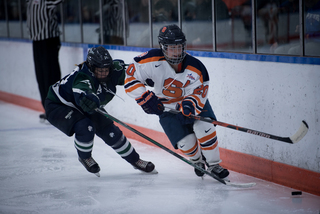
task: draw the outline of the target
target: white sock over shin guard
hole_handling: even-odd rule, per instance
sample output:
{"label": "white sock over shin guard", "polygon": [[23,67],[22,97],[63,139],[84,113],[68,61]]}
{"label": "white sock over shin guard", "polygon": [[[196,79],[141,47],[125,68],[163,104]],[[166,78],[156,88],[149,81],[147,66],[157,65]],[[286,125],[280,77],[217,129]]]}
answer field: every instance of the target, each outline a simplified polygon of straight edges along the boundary
{"label": "white sock over shin guard", "polygon": [[194,131],[197,138],[200,144],[200,147],[203,155],[206,159],[206,162],[210,165],[218,164],[221,162],[220,157],[218,142],[215,126],[212,124],[206,122],[200,121],[196,121],[194,127]]}
{"label": "white sock over shin guard", "polygon": [[198,145],[197,140],[194,134],[189,134],[178,142],[177,145],[180,150],[187,156],[189,157],[191,161],[196,161],[200,160],[201,154],[201,150],[199,146]]}

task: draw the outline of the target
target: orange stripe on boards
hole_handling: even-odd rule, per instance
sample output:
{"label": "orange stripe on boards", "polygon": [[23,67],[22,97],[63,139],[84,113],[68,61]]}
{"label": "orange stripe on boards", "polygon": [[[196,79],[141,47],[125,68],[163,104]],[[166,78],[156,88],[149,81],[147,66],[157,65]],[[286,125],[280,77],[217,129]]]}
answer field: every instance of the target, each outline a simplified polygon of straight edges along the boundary
{"label": "orange stripe on boards", "polygon": [[265,180],[289,187],[306,192],[320,196],[320,173],[312,171],[281,163],[258,157],[226,149],[220,148],[220,157],[222,161],[221,165],[231,170],[235,171]]}
{"label": "orange stripe on boards", "polygon": [[42,105],[41,101],[17,95],[2,91],[0,91],[0,100],[17,105],[32,109],[40,112],[44,112],[44,109]]}
{"label": "orange stripe on boards", "polygon": [[[265,180],[306,192],[320,196],[320,173],[277,162],[262,158],[226,149],[220,147],[219,149],[222,162],[222,166],[234,171],[252,176]],[[40,101],[1,91],[0,92],[0,100],[22,106],[42,112],[43,109]],[[166,135],[162,132],[157,131],[134,125],[128,124],[130,126],[135,129],[171,150],[183,156],[182,152],[173,148]],[[140,142],[154,146],[154,144],[118,124],[117,124],[127,138],[136,140]]]}

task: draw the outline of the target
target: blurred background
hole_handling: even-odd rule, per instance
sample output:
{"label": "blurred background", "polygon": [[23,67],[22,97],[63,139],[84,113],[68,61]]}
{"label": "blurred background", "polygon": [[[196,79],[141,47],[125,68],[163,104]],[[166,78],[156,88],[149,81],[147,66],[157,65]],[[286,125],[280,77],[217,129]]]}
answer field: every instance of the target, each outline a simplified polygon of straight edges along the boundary
{"label": "blurred background", "polygon": [[[105,44],[152,48],[158,47],[157,38],[159,28],[166,24],[178,24],[187,36],[187,49],[215,52],[233,52],[238,53],[320,57],[320,0],[94,0],[65,0],[59,8],[57,17],[61,31],[61,41],[73,43]],[[0,37],[29,39],[26,25],[26,4],[24,0],[0,0]]]}

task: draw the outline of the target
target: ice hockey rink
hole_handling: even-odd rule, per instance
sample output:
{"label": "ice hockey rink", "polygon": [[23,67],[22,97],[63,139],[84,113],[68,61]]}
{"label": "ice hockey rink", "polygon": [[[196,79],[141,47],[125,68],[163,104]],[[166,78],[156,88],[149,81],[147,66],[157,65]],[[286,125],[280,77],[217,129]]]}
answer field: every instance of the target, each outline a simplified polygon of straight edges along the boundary
{"label": "ice hockey rink", "polygon": [[202,179],[195,176],[191,166],[163,150],[134,140],[129,139],[142,158],[154,162],[159,174],[148,174],[135,170],[99,138],[95,137],[95,144],[93,150],[93,156],[99,164],[101,169],[99,177],[87,172],[77,159],[77,154],[73,144],[73,137],[68,137],[49,124],[40,123],[38,118],[39,112],[0,101],[0,213],[8,214],[15,213],[55,213],[77,214],[82,213],[104,214],[108,213],[117,214],[185,214],[189,213],[196,214],[228,214],[232,213],[243,214],[267,214],[271,213],[288,214],[320,214],[320,197],[304,192],[297,196],[291,196],[292,191],[297,190],[231,171],[230,180],[236,182],[255,182],[256,186],[244,189],[224,185],[207,176]]}

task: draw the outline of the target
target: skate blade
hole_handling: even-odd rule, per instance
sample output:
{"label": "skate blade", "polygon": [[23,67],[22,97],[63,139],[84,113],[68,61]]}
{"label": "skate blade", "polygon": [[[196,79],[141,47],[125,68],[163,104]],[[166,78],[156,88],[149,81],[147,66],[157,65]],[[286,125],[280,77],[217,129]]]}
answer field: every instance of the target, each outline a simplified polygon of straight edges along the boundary
{"label": "skate blade", "polygon": [[93,173],[98,177],[100,177],[100,173],[98,172],[97,173]]}
{"label": "skate blade", "polygon": [[51,124],[48,120],[40,118],[40,122],[41,124],[50,125]]}
{"label": "skate blade", "polygon": [[[227,177],[222,179],[223,180],[227,182],[230,182],[230,180],[228,176]],[[201,175],[202,181],[206,175],[205,173],[202,177]]]}
{"label": "skate blade", "polygon": [[158,174],[158,172],[155,168],[154,170],[148,173],[149,174]]}
{"label": "skate blade", "polygon": [[152,169],[154,170],[150,172],[145,172],[145,171],[135,168],[133,168],[140,171],[141,172],[148,174],[158,174],[158,171],[156,169]]}
{"label": "skate blade", "polygon": [[230,180],[228,176],[222,179],[225,181],[230,182]]}

